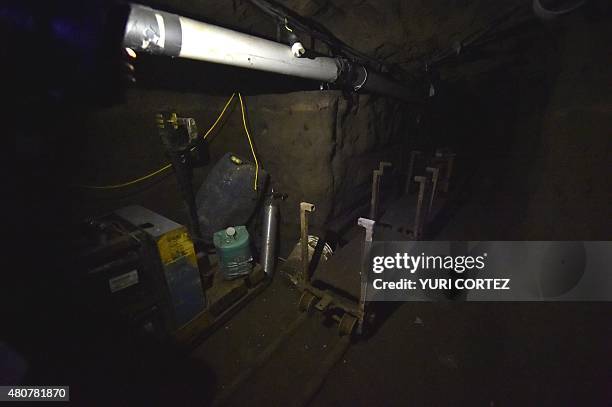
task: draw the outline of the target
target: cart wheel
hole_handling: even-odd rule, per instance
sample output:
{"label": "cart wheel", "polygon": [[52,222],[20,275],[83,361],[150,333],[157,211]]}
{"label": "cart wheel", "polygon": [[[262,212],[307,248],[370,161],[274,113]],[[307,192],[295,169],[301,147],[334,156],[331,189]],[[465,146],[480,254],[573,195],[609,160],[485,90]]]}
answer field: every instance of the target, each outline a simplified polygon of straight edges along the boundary
{"label": "cart wheel", "polygon": [[302,312],[309,312],[312,308],[314,305],[316,301],[316,297],[308,291],[304,291],[300,299],[298,306],[299,311]]}
{"label": "cart wheel", "polygon": [[357,318],[352,315],[348,313],[344,313],[340,321],[339,326],[339,335],[344,336],[351,335],[353,332],[357,322]]}

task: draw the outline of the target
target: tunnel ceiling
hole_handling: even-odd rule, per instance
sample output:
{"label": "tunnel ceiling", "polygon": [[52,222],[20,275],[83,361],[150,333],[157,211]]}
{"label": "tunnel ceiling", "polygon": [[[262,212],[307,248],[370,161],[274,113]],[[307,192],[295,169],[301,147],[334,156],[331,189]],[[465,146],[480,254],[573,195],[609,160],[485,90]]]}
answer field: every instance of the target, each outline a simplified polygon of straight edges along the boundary
{"label": "tunnel ceiling", "polygon": [[[523,13],[529,11],[530,4],[528,0],[393,0],[386,1],[370,0],[281,0],[277,2],[304,17],[321,24],[342,41],[360,51],[402,70],[410,71],[434,54],[453,49],[453,45],[472,33],[482,32],[499,18],[520,7]],[[163,0],[155,4],[174,11],[243,31],[271,38],[276,37],[276,22],[247,0],[213,0],[209,1],[193,0]],[[520,12],[505,20],[506,24],[516,23],[521,17]]]}

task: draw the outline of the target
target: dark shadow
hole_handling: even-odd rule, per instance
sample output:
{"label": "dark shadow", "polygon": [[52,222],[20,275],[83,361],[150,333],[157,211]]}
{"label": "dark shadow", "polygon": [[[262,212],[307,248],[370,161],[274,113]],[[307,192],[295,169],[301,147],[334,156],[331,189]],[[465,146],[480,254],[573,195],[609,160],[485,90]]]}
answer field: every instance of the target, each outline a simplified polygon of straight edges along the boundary
{"label": "dark shadow", "polygon": [[136,72],[136,87],[144,89],[157,90],[170,90],[174,92],[195,93],[204,93],[208,95],[227,95],[238,90],[246,95],[282,93],[309,90],[319,90],[319,82],[277,74],[198,61],[142,54],[138,56],[135,68]]}

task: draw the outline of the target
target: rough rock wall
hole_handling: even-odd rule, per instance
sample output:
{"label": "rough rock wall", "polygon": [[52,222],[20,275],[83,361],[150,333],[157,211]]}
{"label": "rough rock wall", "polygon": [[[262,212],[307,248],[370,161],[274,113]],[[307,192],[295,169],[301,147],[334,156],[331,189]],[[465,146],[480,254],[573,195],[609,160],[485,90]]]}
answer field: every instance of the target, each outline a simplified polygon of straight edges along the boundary
{"label": "rough rock wall", "polygon": [[[409,111],[408,107],[388,99],[362,95],[358,100],[349,101],[338,91],[317,91],[245,97],[248,120],[259,160],[271,175],[274,189],[289,196],[281,207],[283,224],[287,234],[296,235],[299,222],[299,201],[310,201],[318,207],[311,221],[314,227],[322,226],[331,219],[345,214],[358,201],[368,201],[372,172],[380,160],[399,161],[402,143],[409,139],[399,129],[405,127]],[[84,182],[106,184],[138,177],[161,166],[165,161],[154,123],[155,112],[166,107],[174,108],[180,115],[195,118],[202,134],[214,120],[228,98],[135,89],[131,91],[125,104],[84,117],[82,127],[87,144],[83,154],[84,171],[78,178]],[[78,201],[75,209],[81,216],[108,211],[132,202],[136,202],[181,221],[185,221],[173,177],[167,177],[149,188],[86,192],[87,199]],[[251,161],[252,156],[244,133],[239,104],[235,99],[218,129],[210,135],[211,160],[217,160],[229,150]],[[194,174],[196,187],[203,181],[207,169],[201,169]]]}
{"label": "rough rock wall", "polygon": [[[383,98],[361,96],[357,103],[348,101],[340,92],[297,92],[284,95],[250,97],[250,109],[253,126],[258,136],[257,146],[261,153],[264,164],[272,175],[274,188],[289,195],[286,207],[296,213],[300,201],[305,200],[317,204],[317,211],[313,217],[314,225],[322,226],[326,222],[347,212],[357,202],[369,198],[372,170],[383,160],[399,162],[401,142],[406,139],[398,129],[405,126],[407,107]],[[292,223],[297,223],[294,215],[287,219]]]}
{"label": "rough rock wall", "polygon": [[[609,21],[589,21],[578,15],[572,17],[560,41],[560,55],[558,72],[542,122],[539,158],[534,168],[534,178],[527,205],[525,221],[521,223],[519,231],[527,239],[609,239],[612,228],[612,218],[611,214],[612,190],[609,176],[612,165],[612,95],[610,91],[612,83],[610,67],[612,63],[612,48],[609,42],[599,40],[612,36],[612,26]],[[530,226],[530,219],[537,219],[538,227]]]}
{"label": "rough rock wall", "polygon": [[337,139],[336,152],[333,163],[334,178],[336,182],[336,194],[337,204],[334,216],[340,216],[342,212],[358,198],[369,197],[371,192],[372,170],[378,166],[380,161],[389,161],[394,165],[396,171],[400,169],[404,161],[402,156],[411,142],[410,125],[412,113],[409,107],[384,98],[378,98],[367,96],[362,98],[359,109],[353,113],[344,99],[339,99],[339,114],[337,118],[338,132],[342,133],[342,138]]}

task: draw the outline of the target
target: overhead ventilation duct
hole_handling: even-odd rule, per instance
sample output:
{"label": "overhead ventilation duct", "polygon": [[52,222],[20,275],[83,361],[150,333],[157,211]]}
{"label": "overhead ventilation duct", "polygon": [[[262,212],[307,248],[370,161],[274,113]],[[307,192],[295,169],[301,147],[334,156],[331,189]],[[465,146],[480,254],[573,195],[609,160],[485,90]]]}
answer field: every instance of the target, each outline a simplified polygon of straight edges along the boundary
{"label": "overhead ventilation duct", "polygon": [[124,36],[124,46],[140,52],[197,60],[292,76],[345,86],[354,91],[363,90],[412,102],[419,102],[417,92],[400,83],[371,70],[364,66],[340,57],[312,56],[296,57],[289,46],[265,39],[136,4],[132,4]]}

